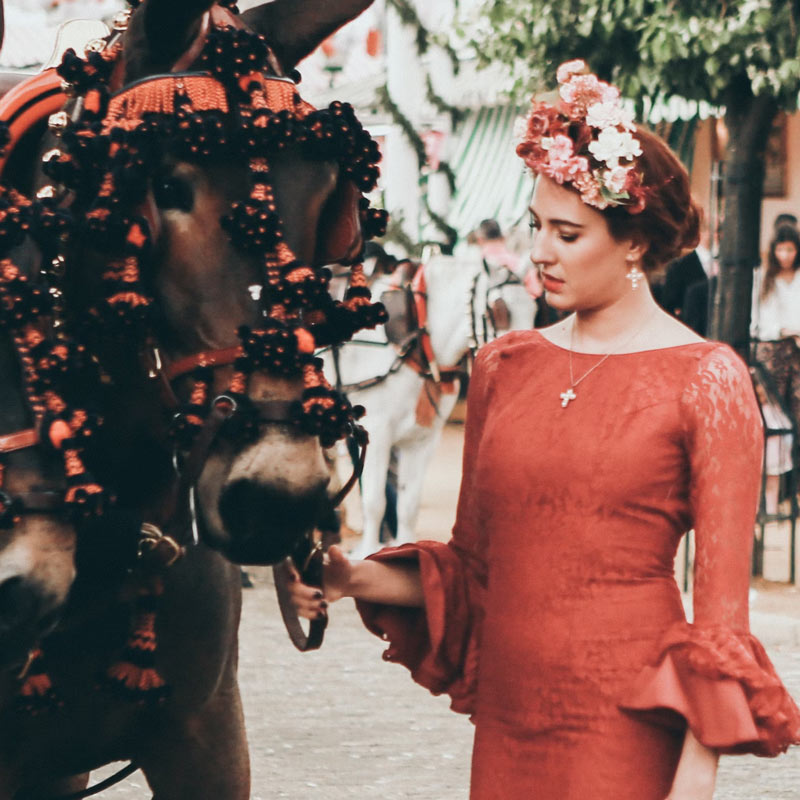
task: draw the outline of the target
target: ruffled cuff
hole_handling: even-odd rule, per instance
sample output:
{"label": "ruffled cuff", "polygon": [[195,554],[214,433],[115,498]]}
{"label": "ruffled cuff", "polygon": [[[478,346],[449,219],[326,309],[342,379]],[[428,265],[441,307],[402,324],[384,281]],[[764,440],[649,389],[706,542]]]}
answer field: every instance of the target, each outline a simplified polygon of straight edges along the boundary
{"label": "ruffled cuff", "polygon": [[380,551],[369,558],[379,561],[414,561],[419,564],[424,600],[424,608],[406,608],[357,600],[356,606],[366,627],[372,632],[390,643],[383,655],[384,659],[402,664],[410,670],[412,678],[434,694],[449,693],[453,711],[471,714],[473,710],[477,677],[477,643],[482,613],[482,589],[451,546],[437,542],[420,542]]}
{"label": "ruffled cuff", "polygon": [[752,753],[763,756],[776,756],[791,745],[800,743],[800,712],[779,678],[760,642],[750,634],[737,633],[723,626],[708,627],[679,623],[670,628],[661,641],[657,660],[643,669],[620,707],[628,711],[670,714],[676,713],[683,717],[697,739],[704,745],[724,753]]}

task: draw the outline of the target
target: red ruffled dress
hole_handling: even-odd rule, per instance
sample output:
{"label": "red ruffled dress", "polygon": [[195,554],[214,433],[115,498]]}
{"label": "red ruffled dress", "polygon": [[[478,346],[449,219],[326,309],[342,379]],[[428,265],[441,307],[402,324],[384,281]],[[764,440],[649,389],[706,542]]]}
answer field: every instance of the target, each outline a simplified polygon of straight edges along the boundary
{"label": "red ruffled dress", "polygon": [[[569,386],[569,353],[533,331],[510,334],[481,350],[471,380],[462,484],[453,539],[448,543],[423,542],[377,553],[376,560],[418,560],[425,593],[424,610],[358,603],[367,628],[391,642],[385,658],[407,665],[414,679],[435,693],[450,693],[453,709],[471,714],[476,727],[471,786],[471,800],[664,800],[671,786],[687,724],[702,743],[725,753],[776,755],[800,740],[800,714],[747,623],[750,557],[763,448],[760,417],[745,364],[726,346],[708,342],[612,356],[574,390],[578,398],[562,409],[560,395]],[[692,527],[696,535],[694,623],[687,624],[672,567],[680,538]],[[574,375],[583,375],[600,357],[574,353]]]}

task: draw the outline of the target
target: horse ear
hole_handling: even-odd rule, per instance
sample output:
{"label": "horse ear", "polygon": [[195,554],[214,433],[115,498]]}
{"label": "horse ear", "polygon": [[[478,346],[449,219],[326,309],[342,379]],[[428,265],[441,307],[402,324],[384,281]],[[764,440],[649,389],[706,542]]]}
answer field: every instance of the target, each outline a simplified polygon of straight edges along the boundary
{"label": "horse ear", "polygon": [[338,29],[356,17],[372,4],[372,0],[313,0],[301,3],[296,0],[274,0],[242,13],[241,19],[247,26],[265,37],[275,53],[285,71],[291,69]]}
{"label": "horse ear", "polygon": [[188,49],[198,34],[202,16],[214,4],[215,0],[146,0],[132,16],[126,36],[126,56],[128,60],[127,80],[169,70],[172,66]]}

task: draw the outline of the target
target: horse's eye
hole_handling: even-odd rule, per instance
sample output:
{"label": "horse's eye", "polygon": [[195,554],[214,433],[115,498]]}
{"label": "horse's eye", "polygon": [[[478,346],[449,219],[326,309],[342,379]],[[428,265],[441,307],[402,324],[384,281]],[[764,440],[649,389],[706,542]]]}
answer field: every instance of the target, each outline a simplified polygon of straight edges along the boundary
{"label": "horse's eye", "polygon": [[176,209],[187,213],[192,211],[194,203],[194,194],[193,189],[189,182],[176,176],[166,176],[156,179],[153,186],[155,200],[159,208],[166,209]]}

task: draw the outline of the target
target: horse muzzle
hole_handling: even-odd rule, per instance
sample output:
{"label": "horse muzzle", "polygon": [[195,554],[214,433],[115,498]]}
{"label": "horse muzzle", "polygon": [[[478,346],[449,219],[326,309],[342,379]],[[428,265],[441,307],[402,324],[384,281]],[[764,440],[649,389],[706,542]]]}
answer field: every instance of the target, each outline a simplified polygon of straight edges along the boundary
{"label": "horse muzzle", "polygon": [[313,529],[326,503],[326,486],[323,481],[313,489],[299,493],[285,493],[274,487],[243,479],[235,482],[225,488],[219,501],[219,510],[225,533],[204,531],[204,538],[210,546],[220,550],[228,559],[241,564],[275,564],[294,551],[299,540]]}

